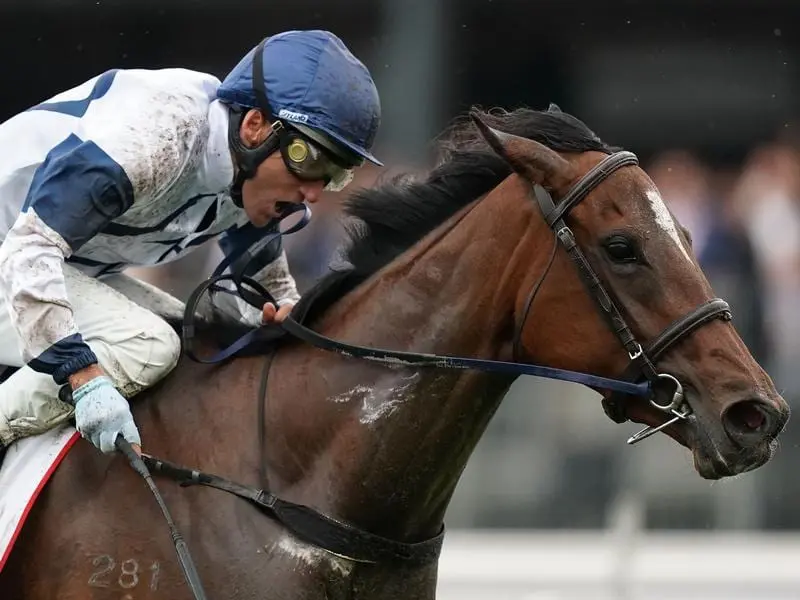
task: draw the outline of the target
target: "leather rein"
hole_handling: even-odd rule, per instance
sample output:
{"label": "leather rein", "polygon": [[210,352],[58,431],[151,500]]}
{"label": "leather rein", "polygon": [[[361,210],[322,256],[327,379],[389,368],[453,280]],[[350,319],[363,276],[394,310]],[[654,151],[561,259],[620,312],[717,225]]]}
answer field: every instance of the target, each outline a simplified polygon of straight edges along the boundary
{"label": "leather rein", "polygon": [[[545,272],[533,287],[526,301],[522,317],[516,324],[513,344],[515,361],[519,357],[520,340],[531,306],[552,264],[558,244],[566,250],[590,296],[628,354],[631,361],[620,379],[615,379],[539,365],[373,348],[338,341],[313,331],[290,316],[279,326],[283,331],[315,347],[345,355],[400,367],[466,369],[510,375],[530,375],[573,382],[612,392],[602,401],[606,414],[616,422],[626,422],[625,403],[628,396],[649,397],[653,406],[669,415],[670,419],[660,427],[648,427],[629,439],[627,443],[635,443],[690,415],[691,410],[685,401],[681,384],[674,376],[657,371],[655,363],[668,349],[700,327],[716,319],[731,320],[730,306],[719,297],[708,301],[669,325],[653,340],[643,346],[637,339],[580,247],[564,218],[595,188],[620,168],[639,165],[634,153],[622,151],[609,155],[593,168],[557,203],[543,187],[534,184],[533,195],[556,239]],[[143,453],[144,469],[137,469],[144,477],[149,476],[148,469],[176,480],[183,486],[200,485],[216,488],[244,499],[281,524],[300,539],[342,558],[362,563],[424,565],[437,560],[443,543],[444,527],[436,537],[415,543],[400,542],[372,534],[353,525],[325,515],[309,507],[282,500],[267,490],[243,485],[215,475],[173,464]],[[243,274],[260,249],[278,237],[302,229],[310,220],[310,210],[305,204],[290,207],[281,218],[302,210],[303,218],[291,228],[261,237],[253,230],[253,237],[258,243],[226,257],[214,271],[188,298],[184,315],[182,335],[184,352],[195,361],[208,364],[224,361],[257,341],[264,341],[266,328],[252,330],[210,359],[197,356],[193,346],[195,313],[200,297],[206,292],[235,293],[258,310],[275,299],[259,283]],[[264,364],[259,392],[259,444],[263,463],[265,441],[263,429],[268,375],[272,353]],[[672,386],[671,400],[663,405],[656,401],[655,390],[665,385]],[[232,281],[237,291],[219,286],[222,281]],[[260,477],[263,486],[266,479],[262,463]],[[230,266],[231,274],[223,274]]]}

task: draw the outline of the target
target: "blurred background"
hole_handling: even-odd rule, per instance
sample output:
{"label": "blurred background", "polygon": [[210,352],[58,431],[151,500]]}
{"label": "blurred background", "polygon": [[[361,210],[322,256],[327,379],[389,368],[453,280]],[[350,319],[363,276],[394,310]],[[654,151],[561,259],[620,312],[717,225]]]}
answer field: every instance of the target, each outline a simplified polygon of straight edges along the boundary
{"label": "blurred background", "polygon": [[[428,167],[433,136],[470,105],[545,108],[551,101],[582,119],[606,141],[637,152],[676,216],[692,231],[696,252],[717,294],[731,302],[739,331],[795,410],[800,408],[800,78],[798,58],[800,5],[796,0],[669,0],[594,2],[579,0],[298,0],[280,3],[249,0],[3,0],[0,12],[2,71],[1,120],[111,67],[188,67],[222,76],[265,35],[287,29],[320,28],[334,30],[371,70],[381,93],[384,117],[376,151],[391,171]],[[451,531],[441,563],[440,597],[465,599],[670,598],[800,598],[800,420],[791,420],[775,460],[757,472],[712,484],[696,476],[688,453],[663,437],[630,448],[623,443],[636,427],[611,423],[602,412],[597,395],[578,386],[525,378],[516,382],[466,469],[446,522]],[[301,290],[323,274],[341,232],[337,221],[339,197],[333,196],[316,208],[312,225],[285,242]],[[219,251],[212,245],[166,267],[135,272],[182,298],[214,267]],[[369,186],[381,172],[364,168],[356,184]]]}

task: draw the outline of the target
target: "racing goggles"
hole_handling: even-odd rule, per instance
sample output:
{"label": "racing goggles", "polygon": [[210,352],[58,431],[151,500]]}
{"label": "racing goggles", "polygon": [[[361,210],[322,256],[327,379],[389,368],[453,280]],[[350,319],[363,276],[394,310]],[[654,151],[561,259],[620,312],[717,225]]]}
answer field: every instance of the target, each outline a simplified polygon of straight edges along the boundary
{"label": "racing goggles", "polygon": [[279,132],[280,140],[280,152],[288,170],[299,179],[306,181],[323,181],[325,185],[324,190],[337,192],[342,190],[353,180],[355,164],[348,164],[318,143],[292,128],[285,127],[279,120],[272,125],[274,131]]}

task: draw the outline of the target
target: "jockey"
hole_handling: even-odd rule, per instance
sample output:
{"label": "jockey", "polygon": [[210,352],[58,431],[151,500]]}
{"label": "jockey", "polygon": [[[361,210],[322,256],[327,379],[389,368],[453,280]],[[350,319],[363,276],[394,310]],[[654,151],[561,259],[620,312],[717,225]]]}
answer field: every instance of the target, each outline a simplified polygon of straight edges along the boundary
{"label": "jockey", "polygon": [[[181,258],[201,244],[216,239],[227,254],[253,241],[248,223],[272,233],[285,203],[317,202],[323,189],[341,191],[364,160],[380,165],[370,152],[380,121],[380,99],[368,70],[335,35],[324,31],[290,31],[268,37],[246,55],[221,83],[213,75],[182,69],[144,70],[111,70],[0,123],[0,365],[21,367],[0,386],[0,449],[22,437],[39,434],[75,416],[76,429],[103,452],[112,452],[118,433],[137,447],[142,443],[126,399],[158,382],[175,367],[180,353],[180,338],[150,307],[183,305],[163,291],[120,272],[130,265],[155,265]],[[262,313],[240,302],[237,317],[254,324],[285,317],[299,296],[280,242],[268,244],[248,274],[271,292],[280,306],[266,305]],[[59,399],[60,387],[69,385],[72,405]]]}

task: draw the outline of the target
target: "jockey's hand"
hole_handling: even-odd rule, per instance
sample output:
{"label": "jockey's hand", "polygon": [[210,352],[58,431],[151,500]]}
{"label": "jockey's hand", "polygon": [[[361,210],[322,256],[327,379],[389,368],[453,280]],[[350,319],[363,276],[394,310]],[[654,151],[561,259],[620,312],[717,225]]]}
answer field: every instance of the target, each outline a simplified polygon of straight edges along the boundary
{"label": "jockey's hand", "polygon": [[75,407],[75,415],[76,427],[83,437],[87,439],[104,453],[111,453],[116,450],[115,443],[118,434],[122,435],[134,448],[139,454],[141,442],[140,435],[132,417],[128,402],[115,388],[110,378],[104,375],[95,377],[74,390],[72,396]]}
{"label": "jockey's hand", "polygon": [[277,308],[273,303],[266,303],[262,310],[262,323],[265,325],[282,322],[290,313],[294,306],[294,303],[286,303]]}

